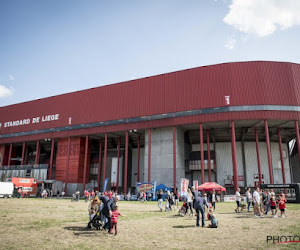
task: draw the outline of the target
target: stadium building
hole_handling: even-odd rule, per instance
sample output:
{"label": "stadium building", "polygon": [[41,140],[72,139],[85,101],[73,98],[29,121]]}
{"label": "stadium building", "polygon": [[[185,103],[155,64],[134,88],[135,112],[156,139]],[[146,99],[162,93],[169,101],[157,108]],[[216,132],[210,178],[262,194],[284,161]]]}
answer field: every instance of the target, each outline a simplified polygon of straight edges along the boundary
{"label": "stadium building", "polygon": [[238,187],[253,187],[261,183],[286,183],[299,182],[299,160],[291,159],[291,145],[299,152],[300,88],[300,65],[295,63],[255,61],[230,63],[194,68],[85,90],[8,106],[0,107],[0,180],[14,176],[31,177],[41,180],[52,180],[63,181],[67,194],[87,188],[102,188],[106,178],[108,178],[107,188],[125,192],[135,187],[137,182],[153,182],[162,183],[173,188],[179,187],[181,177],[200,182],[214,181],[227,187],[231,192]]}

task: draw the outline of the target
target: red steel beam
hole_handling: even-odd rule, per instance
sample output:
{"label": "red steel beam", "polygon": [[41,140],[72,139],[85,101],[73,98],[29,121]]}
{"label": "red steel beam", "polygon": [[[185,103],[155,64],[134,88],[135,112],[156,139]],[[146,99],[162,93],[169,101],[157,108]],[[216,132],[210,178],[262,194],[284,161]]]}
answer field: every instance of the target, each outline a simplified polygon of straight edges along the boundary
{"label": "red steel beam", "polygon": [[209,129],[206,130],[207,134],[207,146],[208,160],[207,159],[208,163],[208,168],[209,182],[211,182],[211,165],[210,150],[210,133]]}
{"label": "red steel beam", "polygon": [[255,127],[254,129],[255,133],[256,145],[257,161],[258,170],[259,180],[259,186],[262,182],[261,166],[260,161],[259,146],[259,142],[257,128]]}
{"label": "red steel beam", "polygon": [[119,171],[120,155],[120,151],[121,141],[121,137],[119,137],[118,140],[118,146],[117,161],[117,175],[116,186],[116,190],[118,193],[119,183]]}
{"label": "red steel beam", "polygon": [[270,184],[273,184],[273,179],[272,162],[271,155],[270,144],[269,133],[267,120],[264,120],[265,132],[266,137],[267,151],[268,160],[269,172]]}
{"label": "red steel beam", "polygon": [[65,186],[64,191],[66,195],[67,192],[68,176],[69,165],[70,151],[71,141],[71,137],[69,137],[68,140],[68,144],[66,164],[66,175],[65,182]]}
{"label": "red steel beam", "polygon": [[23,142],[22,149],[22,155],[21,162],[21,166],[24,165],[25,156],[26,142]]}
{"label": "red steel beam", "polygon": [[148,182],[152,181],[151,180],[151,128],[149,128],[148,131]]}
{"label": "red steel beam", "polygon": [[233,171],[234,190],[235,191],[237,191],[238,187],[238,176],[237,162],[236,149],[236,145],[235,128],[234,121],[231,121],[231,139],[232,153]]}
{"label": "red steel beam", "polygon": [[300,140],[299,129],[298,122],[296,119],[294,122],[295,125],[296,139],[298,154],[299,166],[300,164]]}
{"label": "red steel beam", "polygon": [[176,189],[176,128],[177,127],[173,126],[173,183],[174,187],[173,190],[175,193]]}
{"label": "red steel beam", "polygon": [[137,160],[137,182],[141,181],[140,180],[139,176],[140,174],[140,136],[138,136],[138,145]]}
{"label": "red steel beam", "polygon": [[27,163],[28,153],[28,147],[26,144],[25,154],[24,165],[28,164]]}
{"label": "red steel beam", "polygon": [[128,163],[128,149],[129,137],[129,133],[130,132],[126,131],[125,147],[125,161],[124,176],[124,193],[126,196],[127,192],[127,179]]}
{"label": "red steel beam", "polygon": [[51,146],[50,162],[49,174],[49,178],[51,181],[52,177],[52,173],[53,163],[54,149],[55,143],[55,139],[52,139]]}
{"label": "red steel beam", "polygon": [[98,186],[98,190],[100,193],[100,178],[101,172],[102,156],[102,140],[100,140],[99,143],[99,157],[98,172],[97,180]]}
{"label": "red steel beam", "polygon": [[278,126],[277,130],[279,143],[280,159],[281,160],[282,176],[283,184],[287,183],[286,182],[285,173],[284,166],[284,162],[282,150],[282,141],[280,132],[280,128]]}
{"label": "red steel beam", "polygon": [[83,190],[85,190],[86,180],[86,172],[87,168],[88,154],[88,150],[89,138],[90,137],[86,136],[85,145],[85,151],[84,166],[83,181]]}
{"label": "red steel beam", "polygon": [[35,165],[38,165],[39,163],[40,149],[40,142],[38,139],[36,146],[36,154],[35,161]]}
{"label": "red steel beam", "polygon": [[201,182],[203,183],[205,182],[204,167],[204,152],[203,137],[203,126],[204,125],[200,124],[200,147],[201,163]]}
{"label": "red steel beam", "polygon": [[8,166],[10,166],[12,151],[13,145],[14,144],[10,143],[9,153],[8,160]]}

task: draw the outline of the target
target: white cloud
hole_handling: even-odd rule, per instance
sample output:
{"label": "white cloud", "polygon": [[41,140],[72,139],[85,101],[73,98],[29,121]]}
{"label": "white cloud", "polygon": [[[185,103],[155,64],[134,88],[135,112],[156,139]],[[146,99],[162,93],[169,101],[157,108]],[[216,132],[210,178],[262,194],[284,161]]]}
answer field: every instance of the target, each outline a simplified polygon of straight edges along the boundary
{"label": "white cloud", "polygon": [[0,98],[6,98],[13,95],[14,90],[6,87],[2,85],[0,85]]}
{"label": "white cloud", "polygon": [[230,10],[223,20],[227,24],[232,26],[236,29],[247,34],[253,34],[261,37],[269,35],[273,33],[277,30],[284,30],[289,28],[293,26],[300,25],[300,0],[233,0],[230,6]]}
{"label": "white cloud", "polygon": [[15,79],[13,75],[8,75],[10,81],[14,81]]}
{"label": "white cloud", "polygon": [[225,44],[225,47],[230,50],[233,50],[235,46],[236,42],[236,39],[232,37],[230,38],[229,38]]}

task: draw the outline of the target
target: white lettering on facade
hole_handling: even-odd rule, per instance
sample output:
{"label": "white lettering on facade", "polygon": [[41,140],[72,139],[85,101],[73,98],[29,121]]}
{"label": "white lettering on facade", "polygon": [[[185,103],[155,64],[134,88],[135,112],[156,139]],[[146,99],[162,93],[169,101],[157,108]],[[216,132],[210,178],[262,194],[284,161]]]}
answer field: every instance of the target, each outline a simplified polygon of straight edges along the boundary
{"label": "white lettering on facade", "polygon": [[52,115],[48,115],[40,117],[35,117],[31,119],[27,118],[28,119],[24,119],[18,120],[5,122],[3,123],[3,127],[6,128],[10,127],[26,125],[30,124],[31,121],[33,123],[31,124],[38,123],[41,121],[44,122],[49,122],[57,120],[59,120],[59,114],[54,114]]}
{"label": "white lettering on facade", "polygon": [[225,101],[226,105],[229,105],[230,103],[230,96],[225,96]]}
{"label": "white lettering on facade", "polygon": [[42,122],[45,122],[57,120],[59,119],[59,114],[54,114],[56,115],[52,115],[42,116]]}

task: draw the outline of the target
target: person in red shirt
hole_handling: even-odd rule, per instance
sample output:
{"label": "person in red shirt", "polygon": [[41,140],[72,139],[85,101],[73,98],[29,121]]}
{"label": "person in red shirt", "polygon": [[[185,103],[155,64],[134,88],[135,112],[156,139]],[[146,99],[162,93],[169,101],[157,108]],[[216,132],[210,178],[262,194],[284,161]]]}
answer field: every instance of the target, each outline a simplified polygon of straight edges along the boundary
{"label": "person in red shirt", "polygon": [[286,217],[285,210],[286,206],[285,202],[286,204],[286,201],[283,195],[280,195],[279,206],[279,208],[281,212],[281,217]]}
{"label": "person in red shirt", "polygon": [[91,199],[94,199],[95,197],[95,193],[93,189],[91,192]]}
{"label": "person in red shirt", "polygon": [[84,192],[85,200],[86,203],[89,199],[89,193],[86,189]]}
{"label": "person in red shirt", "polygon": [[118,208],[119,207],[115,206],[112,211],[111,220],[111,225],[110,234],[113,234],[113,226],[115,229],[115,235],[117,235],[117,230],[118,216],[122,216],[126,217],[126,216],[121,214],[118,210]]}

